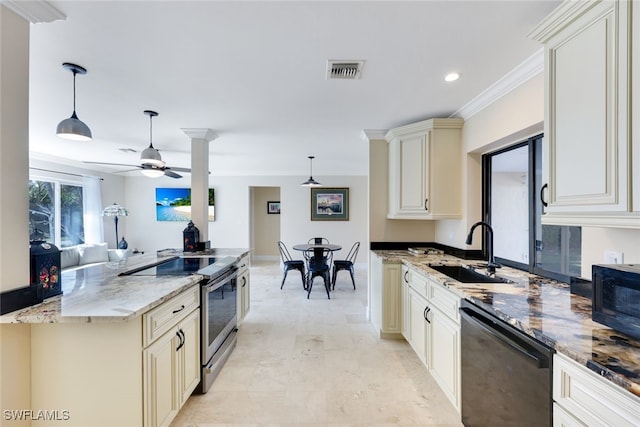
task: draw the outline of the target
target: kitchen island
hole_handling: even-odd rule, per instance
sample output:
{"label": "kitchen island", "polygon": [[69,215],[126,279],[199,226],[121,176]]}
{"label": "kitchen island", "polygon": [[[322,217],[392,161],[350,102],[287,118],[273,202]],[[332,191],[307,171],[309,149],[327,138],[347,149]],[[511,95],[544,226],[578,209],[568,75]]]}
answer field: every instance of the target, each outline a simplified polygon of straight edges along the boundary
{"label": "kitchen island", "polygon": [[[132,256],[119,263],[107,263],[63,273],[61,277],[63,294],[46,300],[42,303],[1,316],[0,322],[10,328],[12,324],[28,324],[31,368],[31,409],[34,414],[45,412],[46,416],[32,420],[32,425],[49,425],[63,417],[65,426],[143,426],[168,425],[200,380],[200,275],[174,276],[123,276],[119,274],[182,255],[179,251]],[[217,255],[232,256],[239,260],[249,252],[245,249],[228,249],[187,255]]]}
{"label": "kitchen island", "polygon": [[629,393],[630,402],[635,409],[640,408],[640,341],[596,322],[591,319],[591,299],[572,293],[569,284],[541,277],[516,269],[505,267],[498,270],[498,275],[511,281],[511,283],[461,283],[429,267],[429,264],[459,264],[466,265],[486,274],[486,262],[464,260],[447,254],[414,255],[406,251],[392,250],[375,250],[371,253],[384,264],[398,265],[422,273],[460,298],[468,300],[519,330],[552,348],[560,355],[580,365],[624,394]]}

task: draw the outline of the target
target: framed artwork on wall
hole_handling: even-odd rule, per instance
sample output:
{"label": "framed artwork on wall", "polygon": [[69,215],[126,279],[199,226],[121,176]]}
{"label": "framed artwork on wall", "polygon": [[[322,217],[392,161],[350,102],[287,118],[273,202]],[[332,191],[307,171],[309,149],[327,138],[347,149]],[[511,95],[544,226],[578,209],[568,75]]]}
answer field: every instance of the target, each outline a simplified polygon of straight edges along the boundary
{"label": "framed artwork on wall", "polygon": [[314,221],[318,220],[323,221],[349,221],[349,188],[324,188],[311,188],[311,220]]}
{"label": "framed artwork on wall", "polygon": [[[191,188],[156,188],[156,196],[155,200],[156,208],[156,217],[157,221],[182,221],[187,222],[191,220]],[[215,206],[214,189],[210,188],[208,191],[208,221],[214,221],[215,217]]]}
{"label": "framed artwork on wall", "polygon": [[270,214],[280,214],[280,201],[268,201],[267,204],[267,213]]}

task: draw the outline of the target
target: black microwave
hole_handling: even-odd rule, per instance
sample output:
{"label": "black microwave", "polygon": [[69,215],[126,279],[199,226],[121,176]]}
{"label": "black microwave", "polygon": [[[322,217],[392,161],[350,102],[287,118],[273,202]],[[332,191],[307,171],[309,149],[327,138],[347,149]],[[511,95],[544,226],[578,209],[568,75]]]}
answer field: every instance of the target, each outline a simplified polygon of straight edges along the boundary
{"label": "black microwave", "polygon": [[593,289],[592,320],[634,337],[640,339],[640,264],[616,264],[614,265],[594,265],[592,269]]}

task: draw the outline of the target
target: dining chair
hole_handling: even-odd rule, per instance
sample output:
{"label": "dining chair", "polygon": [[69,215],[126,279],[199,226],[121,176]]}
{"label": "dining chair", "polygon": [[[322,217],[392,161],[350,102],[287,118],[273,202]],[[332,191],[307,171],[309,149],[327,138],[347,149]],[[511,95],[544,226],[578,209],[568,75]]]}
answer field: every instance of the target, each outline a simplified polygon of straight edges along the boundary
{"label": "dining chair", "polygon": [[328,244],[330,243],[328,239],[327,238],[319,237],[313,237],[308,240],[308,244]]}
{"label": "dining chair", "polygon": [[333,263],[332,286],[333,291],[335,288],[336,278],[338,271],[343,270],[348,270],[350,274],[353,285],[354,290],[356,289],[354,275],[354,264],[358,254],[360,242],[355,242],[351,248],[345,260],[334,260]]}
{"label": "dining chair", "polygon": [[293,260],[286,246],[282,241],[278,241],[278,245],[283,266],[284,272],[282,281],[281,288],[282,289],[286,279],[288,271],[293,270],[299,270],[302,278],[303,289],[306,289],[306,281],[305,262],[302,260]]}
{"label": "dining chair", "polygon": [[307,263],[306,285],[307,293],[307,300],[309,298],[312,288],[314,278],[319,276],[323,278],[325,289],[327,293],[327,297],[330,299],[331,278],[330,277],[330,265],[332,257],[332,252],[327,249],[323,249],[322,257],[315,257],[313,248],[308,250],[304,251],[304,256]]}

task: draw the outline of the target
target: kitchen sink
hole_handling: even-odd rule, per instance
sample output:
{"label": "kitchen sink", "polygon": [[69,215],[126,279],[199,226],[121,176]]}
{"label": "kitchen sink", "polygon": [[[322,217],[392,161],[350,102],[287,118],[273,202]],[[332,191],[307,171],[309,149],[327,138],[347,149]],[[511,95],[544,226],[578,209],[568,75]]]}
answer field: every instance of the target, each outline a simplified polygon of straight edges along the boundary
{"label": "kitchen sink", "polygon": [[469,267],[458,265],[449,265],[425,264],[429,267],[451,278],[463,283],[514,283],[510,280],[495,276],[490,276],[476,271]]}

